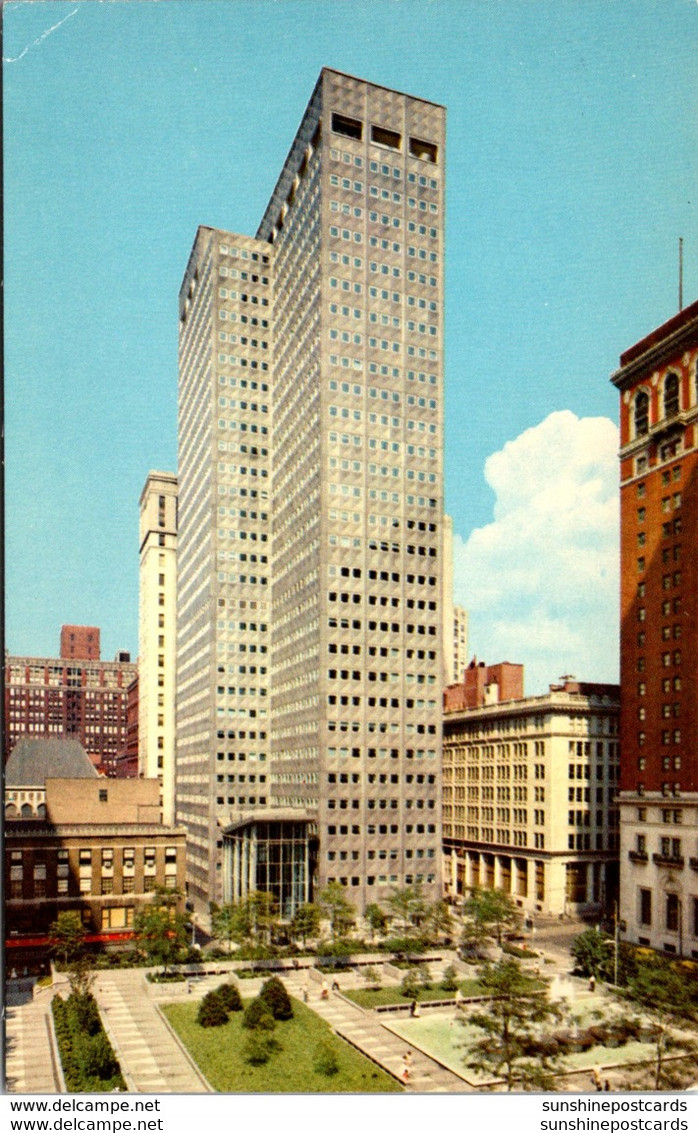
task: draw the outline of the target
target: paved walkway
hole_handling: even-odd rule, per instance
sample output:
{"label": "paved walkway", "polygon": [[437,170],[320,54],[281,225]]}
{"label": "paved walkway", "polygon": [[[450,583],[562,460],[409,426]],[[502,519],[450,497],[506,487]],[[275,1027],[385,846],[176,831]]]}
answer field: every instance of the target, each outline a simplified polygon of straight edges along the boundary
{"label": "paved walkway", "polygon": [[107,1033],[114,1048],[127,1084],[129,1091],[147,1093],[201,1093],[210,1091],[209,1085],[182,1048],[143,986],[143,970],[126,970],[100,973],[93,989]]}
{"label": "paved walkway", "polygon": [[[336,993],[331,992],[327,1001],[320,998],[318,984],[310,984],[308,1006],[328,1022],[336,1032],[391,1074],[399,1079],[403,1066],[403,1056],[409,1048],[413,1054],[408,1089],[413,1092],[474,1092],[467,1082],[423,1053],[409,1046],[405,1041],[381,1025],[379,1018],[372,1012],[365,1011]],[[285,981],[291,994],[302,1001],[303,991],[308,989],[307,976],[288,976]]]}
{"label": "paved walkway", "polygon": [[5,1087],[8,1093],[52,1094],[61,1092],[59,1075],[54,1060],[53,1048],[50,1038],[50,998],[47,994],[36,1001],[8,1003],[6,1013]]}

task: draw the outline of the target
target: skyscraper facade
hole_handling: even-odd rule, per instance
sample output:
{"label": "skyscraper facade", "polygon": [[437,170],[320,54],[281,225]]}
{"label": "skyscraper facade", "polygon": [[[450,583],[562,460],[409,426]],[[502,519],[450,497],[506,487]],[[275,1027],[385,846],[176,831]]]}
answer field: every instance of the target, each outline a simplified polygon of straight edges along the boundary
{"label": "skyscraper facade", "polygon": [[[235,720],[266,779],[239,807],[272,806],[315,814],[318,834],[317,884],[338,880],[359,909],[400,885],[421,881],[430,897],[440,893],[440,725],[442,670],[442,537],[444,108],[325,68],[312,96],[254,240],[201,229],[181,294],[179,659],[178,734],[179,813],[209,859],[209,883],[220,860],[217,830],[227,809],[216,789],[218,754],[220,711],[254,708],[256,715]],[[255,489],[266,496],[244,506],[246,528],[267,541],[264,563],[244,566],[245,583],[220,578],[223,547],[240,553],[241,541],[221,543],[221,508],[240,508],[239,491],[251,488],[249,452],[231,462],[229,444],[250,446],[252,422],[258,428]],[[253,702],[228,693],[228,626],[242,622],[240,643],[269,651]],[[221,276],[222,244],[247,252],[246,276]],[[232,615],[227,604],[243,600],[257,607]]]}
{"label": "skyscraper facade", "polygon": [[694,303],[623,353],[612,381],[620,393],[621,469],[621,900],[620,915],[628,940],[680,955],[698,956],[698,692],[695,676],[698,666],[698,624],[696,619],[698,512],[698,303]]}
{"label": "skyscraper facade", "polygon": [[163,822],[171,826],[174,821],[175,791],[174,782],[175,716],[177,509],[177,478],[173,473],[150,471],[140,497],[139,581],[138,739],[137,744],[139,772],[144,777],[159,780]]}
{"label": "skyscraper facade", "polygon": [[248,809],[268,804],[268,653],[270,608],[269,547],[269,479],[271,344],[271,247],[252,238],[203,227],[199,228],[180,293],[179,482],[177,602],[177,740],[176,763],[178,821],[186,824],[188,835],[188,882],[191,897],[202,903],[222,898],[222,829]]}

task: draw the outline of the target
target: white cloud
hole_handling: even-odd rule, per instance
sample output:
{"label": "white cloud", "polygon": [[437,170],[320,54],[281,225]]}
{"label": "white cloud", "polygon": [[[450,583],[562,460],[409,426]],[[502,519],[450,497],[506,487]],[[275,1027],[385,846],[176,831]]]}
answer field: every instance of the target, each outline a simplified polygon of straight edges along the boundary
{"label": "white cloud", "polygon": [[454,600],[470,611],[470,653],[490,664],[505,660],[525,663],[527,693],[539,693],[564,673],[574,673],[579,680],[618,681],[619,496],[618,485],[618,430],[610,418],[579,418],[569,411],[558,411],[487,458],[483,475],[496,494],[493,522],[472,532],[466,541],[454,534]]}

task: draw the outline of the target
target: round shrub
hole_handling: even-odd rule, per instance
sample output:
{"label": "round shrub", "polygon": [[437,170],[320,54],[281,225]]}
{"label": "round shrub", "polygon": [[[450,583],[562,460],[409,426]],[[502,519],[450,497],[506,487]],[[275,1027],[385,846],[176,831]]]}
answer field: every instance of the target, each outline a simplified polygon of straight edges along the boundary
{"label": "round shrub", "polygon": [[278,977],[272,977],[263,984],[259,997],[268,1007],[275,1020],[286,1020],[293,1017],[293,1010],[291,1000],[284,984]]}
{"label": "round shrub", "polygon": [[457,990],[458,986],[456,969],[450,964],[443,972],[440,984],[441,989],[447,992],[453,992]]}
{"label": "round shrub", "polygon": [[253,1032],[247,1039],[243,1046],[242,1052],[244,1060],[248,1063],[255,1066],[262,1065],[269,1061],[272,1051],[272,1047],[268,1039],[262,1036],[258,1032]]}
{"label": "round shrub", "polygon": [[243,1005],[239,990],[235,984],[227,983],[220,986],[215,993],[227,1012],[237,1012],[243,1010]]}
{"label": "round shrub", "polygon": [[218,996],[217,992],[213,991],[206,994],[201,1001],[197,1015],[197,1023],[203,1027],[215,1027],[225,1025],[228,1020],[228,1012]]}
{"label": "round shrub", "polygon": [[275,1025],[275,1019],[267,1003],[259,997],[257,997],[249,1003],[244,1012],[242,1023],[243,1026],[250,1030],[270,1031],[274,1029]]}
{"label": "round shrub", "polygon": [[402,995],[407,998],[414,999],[418,998],[420,990],[419,974],[416,969],[410,968],[402,980],[400,990]]}
{"label": "round shrub", "polygon": [[328,1077],[332,1076],[339,1071],[339,1064],[334,1047],[329,1043],[322,1043],[316,1050],[313,1065],[315,1072]]}

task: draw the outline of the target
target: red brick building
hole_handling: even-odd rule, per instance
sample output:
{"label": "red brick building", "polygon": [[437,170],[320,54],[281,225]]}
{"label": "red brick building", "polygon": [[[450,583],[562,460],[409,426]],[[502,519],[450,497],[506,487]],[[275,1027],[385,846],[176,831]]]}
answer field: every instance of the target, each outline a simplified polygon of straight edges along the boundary
{"label": "red brick building", "polygon": [[[127,747],[127,690],[138,672],[128,653],[119,653],[117,661],[99,661],[99,629],[87,627],[64,627],[61,636],[61,651],[75,647],[76,653],[70,657],[49,658],[5,656],[5,713],[4,756],[6,761],[20,737],[65,737],[78,739],[88,753],[93,764],[108,774],[114,774],[115,757]],[[83,650],[77,636],[72,643],[68,634],[72,628],[96,634],[97,658],[78,657],[90,644],[85,637]]]}
{"label": "red brick building", "polygon": [[694,303],[622,354],[612,381],[620,393],[621,553],[621,915],[628,939],[678,954],[698,956],[698,632],[696,604],[698,595],[698,405],[695,376],[698,359],[698,303]]}
{"label": "red brick building", "polygon": [[524,698],[524,665],[505,662],[490,666],[473,658],[465,670],[463,682],[447,686],[444,691],[444,711],[448,712],[453,711],[478,708],[488,704]]}
{"label": "red brick building", "polygon": [[60,646],[60,659],[100,660],[100,629],[96,627],[65,625],[61,627]]}

